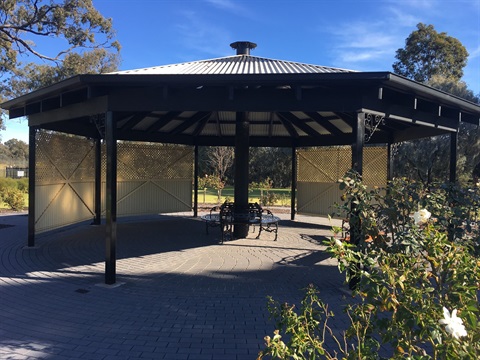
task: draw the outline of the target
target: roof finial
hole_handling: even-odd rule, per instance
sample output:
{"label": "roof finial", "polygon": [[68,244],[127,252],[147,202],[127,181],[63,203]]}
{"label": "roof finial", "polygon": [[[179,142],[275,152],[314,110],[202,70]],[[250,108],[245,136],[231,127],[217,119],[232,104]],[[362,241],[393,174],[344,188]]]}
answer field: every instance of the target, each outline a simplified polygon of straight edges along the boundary
{"label": "roof finial", "polygon": [[250,55],[250,50],[256,48],[257,44],[247,41],[238,41],[230,44],[232,48],[237,50],[237,55]]}

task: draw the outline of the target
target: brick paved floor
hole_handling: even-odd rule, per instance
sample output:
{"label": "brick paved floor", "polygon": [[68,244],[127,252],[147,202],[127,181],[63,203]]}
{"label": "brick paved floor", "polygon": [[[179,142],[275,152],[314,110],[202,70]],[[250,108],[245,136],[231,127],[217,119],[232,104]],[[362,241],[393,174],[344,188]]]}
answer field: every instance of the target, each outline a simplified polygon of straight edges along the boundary
{"label": "brick paved floor", "polygon": [[334,326],[338,331],[346,327],[346,320],[342,314],[341,305],[349,294],[335,263],[323,252],[322,239],[330,234],[327,219],[298,216],[294,223],[284,214],[280,226],[278,241],[273,241],[274,234],[264,233],[259,241],[252,233],[245,239],[233,240],[219,246],[220,232],[212,228],[209,235],[205,235],[205,226],[200,220],[189,217],[161,216],[122,221],[118,226],[117,265],[117,281],[125,284],[114,288],[96,286],[104,282],[105,227],[82,225],[38,236],[35,249],[25,249],[27,217],[23,215],[0,216],[0,359],[223,359],[255,359],[264,342],[262,337],[273,332],[274,326],[266,309],[266,297],[270,295],[282,302],[298,303],[302,295],[301,289],[313,282],[320,290],[320,295],[336,314]]}

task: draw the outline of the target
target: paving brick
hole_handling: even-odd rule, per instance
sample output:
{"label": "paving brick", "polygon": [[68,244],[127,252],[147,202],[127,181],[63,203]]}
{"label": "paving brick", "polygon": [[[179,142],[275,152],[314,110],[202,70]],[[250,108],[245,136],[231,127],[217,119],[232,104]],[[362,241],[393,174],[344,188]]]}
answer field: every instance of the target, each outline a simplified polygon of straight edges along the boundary
{"label": "paving brick", "polygon": [[[268,294],[279,301],[298,302],[302,295],[301,289],[314,282],[320,289],[321,298],[330,304],[340,331],[349,324],[340,307],[348,293],[335,262],[322,256],[321,264],[313,260],[312,254],[321,253],[323,246],[316,239],[329,235],[325,220],[298,216],[294,223],[285,215],[280,227],[279,240],[275,243],[268,235],[258,240],[251,234],[246,238],[226,242],[222,245],[215,244],[211,235],[206,236],[203,222],[190,218],[162,217],[118,224],[117,280],[126,284],[112,289],[95,286],[104,280],[104,226],[79,226],[37,236],[37,249],[22,250],[27,223],[25,218],[17,218],[18,225],[0,230],[0,289],[4,306],[0,309],[0,335],[4,347],[0,351],[0,358],[27,360],[45,357],[52,360],[71,359],[105,360],[138,359],[233,360],[254,359],[263,345],[263,336],[273,333],[274,327],[266,308]],[[19,351],[18,343],[31,344],[28,351]],[[11,339],[12,347],[4,346]]]}

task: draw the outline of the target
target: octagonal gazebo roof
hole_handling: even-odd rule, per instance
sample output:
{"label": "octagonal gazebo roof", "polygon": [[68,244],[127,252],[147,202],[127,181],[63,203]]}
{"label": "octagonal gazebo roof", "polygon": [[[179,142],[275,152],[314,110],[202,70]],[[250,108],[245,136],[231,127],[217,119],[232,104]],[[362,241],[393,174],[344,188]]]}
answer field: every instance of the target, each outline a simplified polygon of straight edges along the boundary
{"label": "octagonal gazebo roof", "polygon": [[460,120],[478,125],[480,117],[480,106],[389,72],[362,72],[252,56],[247,45],[247,50],[237,48],[237,55],[213,59],[96,75],[79,75],[4,103],[2,107],[10,111],[10,118],[28,116],[30,125],[95,138],[104,136],[95,117],[108,111],[114,111],[118,139],[198,145],[233,145],[235,136],[235,119],[237,111],[248,112],[251,146],[313,146],[351,144],[353,120],[358,111],[383,119],[374,126],[367,123],[368,140],[372,143],[394,142],[456,131]]}

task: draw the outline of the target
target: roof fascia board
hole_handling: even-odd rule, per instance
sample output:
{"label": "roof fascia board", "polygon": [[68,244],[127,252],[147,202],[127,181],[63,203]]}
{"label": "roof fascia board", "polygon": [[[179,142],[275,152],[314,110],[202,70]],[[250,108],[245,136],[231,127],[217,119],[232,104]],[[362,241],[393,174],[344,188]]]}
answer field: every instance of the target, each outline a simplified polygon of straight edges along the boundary
{"label": "roof fascia board", "polygon": [[410,94],[414,95],[414,93],[423,95],[430,99],[440,103],[439,105],[447,104],[451,106],[461,107],[465,111],[470,111],[477,114],[480,118],[480,105],[476,104],[457,96],[448,93],[438,89],[433,88],[427,85],[417,82],[396,74],[390,73],[388,80],[390,83],[398,86],[403,90],[408,89]]}
{"label": "roof fascia board", "polygon": [[7,110],[23,105],[43,100],[50,97],[57,96],[62,93],[78,88],[78,85],[84,84],[84,79],[85,75],[77,75],[49,86],[33,91],[29,93],[7,101],[1,104],[0,103],[0,107]]}
{"label": "roof fascia board", "polygon": [[45,112],[28,115],[28,122],[29,126],[40,126],[43,124],[51,123],[61,121],[65,121],[77,118],[104,113],[108,110],[108,98],[104,96],[101,97],[90,99],[84,102],[70,105]]}

